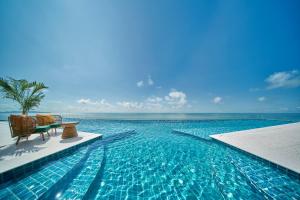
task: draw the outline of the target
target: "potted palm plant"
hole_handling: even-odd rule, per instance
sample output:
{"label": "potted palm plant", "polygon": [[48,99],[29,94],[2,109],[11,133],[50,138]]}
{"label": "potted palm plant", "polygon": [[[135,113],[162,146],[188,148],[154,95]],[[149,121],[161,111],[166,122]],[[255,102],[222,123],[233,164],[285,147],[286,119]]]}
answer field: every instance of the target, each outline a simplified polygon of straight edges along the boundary
{"label": "potted palm plant", "polygon": [[3,79],[5,78],[0,78],[0,90],[3,94],[3,98],[10,99],[16,102],[20,105],[20,110],[21,108],[22,115],[27,115],[30,110],[34,108],[39,106],[41,101],[45,96],[44,92],[48,87],[43,84],[44,83],[34,82],[30,82],[24,79],[18,80],[11,78]]}

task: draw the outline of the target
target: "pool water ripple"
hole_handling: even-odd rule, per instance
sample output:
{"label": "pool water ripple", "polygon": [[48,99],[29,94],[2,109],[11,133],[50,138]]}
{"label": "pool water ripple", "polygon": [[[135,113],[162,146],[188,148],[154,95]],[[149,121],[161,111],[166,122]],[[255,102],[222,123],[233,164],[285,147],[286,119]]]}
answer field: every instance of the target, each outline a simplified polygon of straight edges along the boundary
{"label": "pool water ripple", "polygon": [[[215,142],[196,138],[199,137],[208,137],[209,134],[275,125],[281,124],[286,122],[271,120],[222,120],[200,121],[115,121],[93,120],[82,120],[78,128],[83,131],[94,131],[104,134],[103,141],[86,146],[85,161],[81,163],[80,169],[74,176],[66,177],[64,182],[69,182],[65,188],[64,193],[59,195],[57,199],[133,199],[264,199],[269,198],[280,199],[289,198],[300,199],[299,191],[300,185],[298,180],[287,176],[282,172],[252,158],[247,155]],[[17,182],[11,182],[0,190],[0,198],[5,195],[1,195],[5,189],[15,187]],[[174,134],[174,130],[180,130],[188,134]],[[269,176],[279,177],[284,184],[276,179]],[[56,196],[59,191],[57,190],[50,194]],[[41,171],[32,174],[38,177]],[[41,195],[45,194],[51,190],[46,190]],[[90,167],[96,172],[90,172]],[[18,181],[24,182],[24,178]],[[278,191],[273,188],[279,187]],[[55,167],[57,163],[52,163]],[[87,177],[82,179],[79,177]]]}

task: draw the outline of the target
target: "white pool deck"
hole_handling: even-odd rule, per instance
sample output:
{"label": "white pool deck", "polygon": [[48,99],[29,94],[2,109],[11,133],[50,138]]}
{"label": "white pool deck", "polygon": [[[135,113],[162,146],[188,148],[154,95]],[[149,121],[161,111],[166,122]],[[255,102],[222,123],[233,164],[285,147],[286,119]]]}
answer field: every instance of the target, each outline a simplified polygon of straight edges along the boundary
{"label": "white pool deck", "polygon": [[300,172],[300,122],[298,123],[294,123],[282,125],[268,127],[248,130],[242,131],[233,132],[222,134],[211,135],[210,137],[219,141],[227,144],[264,159],[283,167],[293,171],[299,174]]}
{"label": "white pool deck", "polygon": [[26,164],[39,159],[64,150],[88,141],[97,138],[101,138],[103,135],[99,134],[78,131],[78,137],[66,139],[61,139],[62,129],[58,129],[56,135],[50,131],[50,137],[45,133],[45,142],[41,139],[40,135],[36,134],[31,135],[28,140],[24,139],[21,139],[18,145],[16,145],[16,138],[12,139],[10,134],[9,127],[7,122],[0,122],[0,174],[10,170]]}

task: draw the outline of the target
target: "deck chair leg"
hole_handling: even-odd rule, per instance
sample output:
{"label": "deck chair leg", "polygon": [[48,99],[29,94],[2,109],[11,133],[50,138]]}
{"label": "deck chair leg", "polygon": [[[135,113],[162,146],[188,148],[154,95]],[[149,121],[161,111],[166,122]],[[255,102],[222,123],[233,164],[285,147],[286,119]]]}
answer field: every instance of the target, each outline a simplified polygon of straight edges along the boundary
{"label": "deck chair leg", "polygon": [[57,135],[57,129],[55,127],[55,135]]}
{"label": "deck chair leg", "polygon": [[49,131],[47,131],[47,134],[49,138],[50,136]]}
{"label": "deck chair leg", "polygon": [[42,137],[42,140],[45,141],[44,134],[45,133],[40,133]]}
{"label": "deck chair leg", "polygon": [[17,146],[21,138],[19,135],[16,143]]}

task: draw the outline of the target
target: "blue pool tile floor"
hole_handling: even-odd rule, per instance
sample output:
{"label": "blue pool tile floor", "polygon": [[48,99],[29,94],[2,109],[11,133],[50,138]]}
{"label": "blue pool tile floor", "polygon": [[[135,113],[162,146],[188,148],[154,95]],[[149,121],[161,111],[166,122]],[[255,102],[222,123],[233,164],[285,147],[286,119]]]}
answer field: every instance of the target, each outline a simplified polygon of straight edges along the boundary
{"label": "blue pool tile floor", "polygon": [[[203,140],[202,136],[207,137],[216,130],[223,131],[230,131],[284,124],[286,122],[267,120],[229,120],[195,121],[126,121],[82,120],[78,129],[85,131],[92,131],[104,134],[103,139],[79,148],[72,153],[45,164],[38,169],[32,171],[22,177],[0,185],[0,199],[125,199],[299,199],[300,181],[295,178],[261,160],[256,159],[241,152],[213,140]],[[186,134],[175,134],[174,130],[184,130]],[[199,140],[196,133],[201,133]]]}

